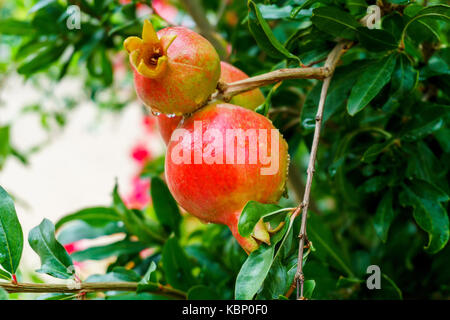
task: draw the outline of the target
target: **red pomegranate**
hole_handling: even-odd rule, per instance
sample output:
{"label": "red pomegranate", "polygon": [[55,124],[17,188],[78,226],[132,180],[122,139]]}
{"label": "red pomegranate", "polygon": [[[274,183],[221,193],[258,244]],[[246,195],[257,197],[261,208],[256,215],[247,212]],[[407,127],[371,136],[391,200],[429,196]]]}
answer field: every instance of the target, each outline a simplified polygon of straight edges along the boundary
{"label": "red pomegranate", "polygon": [[264,224],[259,223],[251,236],[243,238],[238,232],[237,227],[241,211],[248,201],[252,200],[264,203],[276,203],[284,192],[288,165],[288,147],[286,142],[278,131],[267,118],[253,111],[231,104],[219,103],[206,106],[185,119],[174,132],[167,149],[165,168],[166,181],[173,196],[186,211],[204,221],[227,225],[241,246],[249,253],[259,247],[259,241],[269,242],[269,236]]}
{"label": "red pomegranate", "polygon": [[159,113],[180,115],[193,112],[205,103],[211,94],[215,91],[220,75],[220,59],[213,46],[204,38],[198,34],[184,27],[171,27],[155,32],[151,23],[147,19],[143,26],[142,38],[130,37],[124,41],[124,46],[130,56],[130,60],[134,73],[135,88],[138,96],[146,106]]}

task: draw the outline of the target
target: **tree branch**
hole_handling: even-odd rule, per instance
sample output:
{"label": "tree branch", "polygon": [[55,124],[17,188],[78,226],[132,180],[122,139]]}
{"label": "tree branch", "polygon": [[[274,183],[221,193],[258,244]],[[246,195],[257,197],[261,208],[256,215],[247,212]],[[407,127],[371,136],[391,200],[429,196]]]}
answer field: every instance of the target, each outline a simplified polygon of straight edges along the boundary
{"label": "tree branch", "polygon": [[[34,283],[20,283],[16,284],[10,283],[4,283],[0,282],[0,287],[11,293],[83,293],[113,291],[136,291],[138,286],[138,282],[107,282],[85,283],[79,283],[70,285],[66,284],[56,284]],[[154,293],[178,299],[186,299],[186,294],[179,290],[159,284],[154,284],[157,288]]]}
{"label": "tree branch", "polygon": [[304,286],[303,263],[303,255],[305,244],[308,245],[306,230],[307,213],[310,199],[311,186],[312,184],[315,168],[315,164],[319,141],[324,108],[327,93],[332,76],[338,62],[343,53],[348,49],[349,43],[345,42],[339,42],[329,54],[324,67],[328,72],[327,77],[323,81],[321,93],[315,120],[316,122],[307,172],[307,179],[302,203],[297,207],[293,214],[294,219],[301,211],[302,213],[301,228],[299,234],[299,248],[297,270],[294,281],[296,282],[297,292],[297,299],[304,299],[303,284]]}
{"label": "tree branch", "polygon": [[218,90],[216,93],[212,95],[211,100],[218,100],[229,101],[234,96],[238,94],[277,82],[289,79],[324,79],[330,74],[330,70],[325,67],[319,67],[315,68],[299,68],[281,69],[249,78],[231,83],[219,83]]}

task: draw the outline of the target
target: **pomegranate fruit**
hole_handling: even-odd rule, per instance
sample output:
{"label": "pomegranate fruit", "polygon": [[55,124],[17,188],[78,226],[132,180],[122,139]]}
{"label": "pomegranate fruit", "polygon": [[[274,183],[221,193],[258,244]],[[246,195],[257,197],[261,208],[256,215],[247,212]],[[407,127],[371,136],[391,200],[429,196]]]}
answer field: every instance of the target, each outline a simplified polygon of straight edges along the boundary
{"label": "pomegranate fruit", "polygon": [[128,37],[124,42],[124,47],[128,51],[131,65],[134,73],[134,83],[137,94],[144,104],[156,112],[179,115],[192,112],[203,105],[215,90],[220,76],[220,59],[214,47],[204,38],[198,34],[184,27],[171,27],[155,32],[151,23],[145,20],[141,39],[136,37]]}
{"label": "pomegranate fruit", "polygon": [[[237,105],[251,110],[255,109],[265,101],[265,99],[260,89],[255,89],[250,91],[242,93],[233,97],[230,101],[231,104]],[[177,128],[178,124],[181,120],[183,116],[169,116],[162,114],[157,116],[158,124],[161,135],[166,145],[169,143],[172,132]],[[239,69],[224,61],[220,62],[221,68],[221,72],[220,81],[227,83],[235,82],[240,80],[247,79],[249,76]]]}
{"label": "pomegranate fruit", "polygon": [[269,242],[270,238],[264,223],[259,222],[251,236],[243,237],[238,233],[238,223],[241,212],[248,201],[252,200],[264,203],[276,203],[284,192],[289,159],[286,142],[278,131],[267,118],[251,110],[231,104],[219,103],[206,106],[185,119],[174,132],[168,145],[165,163],[166,180],[170,191],[181,207],[203,221],[227,225],[241,246],[248,252],[257,249],[260,241]]}

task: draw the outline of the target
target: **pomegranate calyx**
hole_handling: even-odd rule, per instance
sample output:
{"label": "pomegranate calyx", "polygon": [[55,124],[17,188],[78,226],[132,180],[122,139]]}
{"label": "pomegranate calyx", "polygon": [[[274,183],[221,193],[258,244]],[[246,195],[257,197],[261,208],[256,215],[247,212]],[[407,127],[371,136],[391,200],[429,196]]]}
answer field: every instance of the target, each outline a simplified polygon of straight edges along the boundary
{"label": "pomegranate calyx", "polygon": [[168,62],[167,51],[176,36],[172,36],[165,41],[166,44],[163,46],[154,29],[150,21],[145,19],[142,34],[142,39],[135,36],[128,37],[124,42],[124,48],[129,54],[131,63],[138,73],[139,73],[143,76],[153,79],[161,77],[167,68]]}
{"label": "pomegranate calyx", "polygon": [[267,244],[270,245],[270,235],[262,219],[261,218],[255,226],[251,235],[254,239],[258,240]]}

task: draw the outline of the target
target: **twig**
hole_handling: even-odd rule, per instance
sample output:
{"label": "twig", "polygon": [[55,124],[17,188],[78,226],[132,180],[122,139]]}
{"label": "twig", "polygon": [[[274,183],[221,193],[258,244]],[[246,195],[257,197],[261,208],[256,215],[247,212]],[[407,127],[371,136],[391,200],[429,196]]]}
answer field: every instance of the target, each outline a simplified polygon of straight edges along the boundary
{"label": "twig", "polygon": [[200,4],[198,0],[182,0],[182,2],[192,18],[195,22],[200,32],[206,39],[210,41],[217,51],[219,55],[222,60],[226,59],[227,55],[226,53],[226,49],[217,37],[214,28],[210,23],[207,18],[202,6]]}
{"label": "twig", "polygon": [[[138,282],[107,282],[85,283],[79,283],[75,285],[59,284],[31,283],[20,283],[16,284],[10,283],[4,283],[0,282],[0,287],[11,293],[70,293],[83,294],[93,292],[118,291],[136,291],[138,286]],[[154,284],[158,288],[153,292],[155,293],[166,296],[179,299],[186,299],[186,294],[179,290],[159,284]]]}
{"label": "twig", "polygon": [[235,95],[260,87],[284,80],[291,79],[324,79],[330,74],[330,70],[325,67],[309,68],[299,68],[281,69],[249,78],[231,83],[221,83],[218,87],[218,91],[212,95],[211,100],[219,100],[228,101]]}
{"label": "twig", "polygon": [[349,43],[344,42],[340,42],[329,54],[324,67],[329,72],[323,83],[318,108],[315,119],[316,121],[312,146],[307,171],[307,179],[302,203],[296,209],[293,214],[294,217],[298,215],[301,210],[302,214],[301,226],[299,234],[299,248],[297,270],[294,281],[295,281],[297,289],[297,299],[303,300],[304,296],[303,287],[304,283],[303,266],[303,255],[305,244],[308,244],[306,229],[307,214],[310,198],[311,187],[315,168],[315,164],[319,141],[325,101],[332,75],[341,56],[348,48]]}

